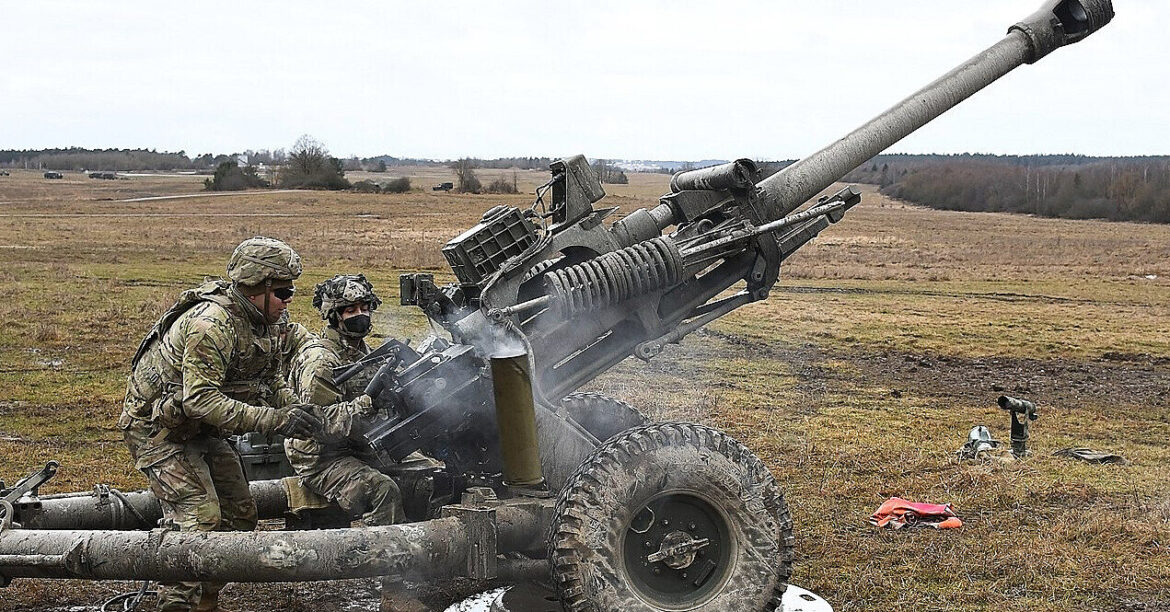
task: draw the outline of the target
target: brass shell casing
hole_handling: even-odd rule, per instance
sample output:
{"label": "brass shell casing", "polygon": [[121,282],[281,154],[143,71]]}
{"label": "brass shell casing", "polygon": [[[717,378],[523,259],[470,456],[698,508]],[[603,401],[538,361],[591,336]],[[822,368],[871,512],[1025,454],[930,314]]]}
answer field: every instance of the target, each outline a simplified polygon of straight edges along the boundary
{"label": "brass shell casing", "polygon": [[536,487],[544,483],[540,460],[530,366],[527,353],[513,356],[494,357],[490,359],[501,453],[503,462],[505,483],[510,486],[523,487]]}

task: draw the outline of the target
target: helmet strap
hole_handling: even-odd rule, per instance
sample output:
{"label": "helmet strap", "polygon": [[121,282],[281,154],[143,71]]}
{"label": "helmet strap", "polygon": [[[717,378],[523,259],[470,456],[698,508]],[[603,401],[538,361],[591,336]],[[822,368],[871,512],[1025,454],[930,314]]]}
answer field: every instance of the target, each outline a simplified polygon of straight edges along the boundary
{"label": "helmet strap", "polygon": [[271,288],[272,282],[271,278],[265,280],[264,306],[262,315],[266,325],[270,324],[269,320],[269,307],[271,295]]}

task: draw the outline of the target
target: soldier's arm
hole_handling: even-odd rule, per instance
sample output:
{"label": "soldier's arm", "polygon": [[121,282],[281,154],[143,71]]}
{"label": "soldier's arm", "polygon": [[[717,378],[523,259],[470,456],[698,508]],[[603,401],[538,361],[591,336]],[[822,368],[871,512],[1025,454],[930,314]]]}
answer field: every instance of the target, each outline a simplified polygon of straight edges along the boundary
{"label": "soldier's arm", "polygon": [[230,324],[210,319],[198,318],[190,321],[185,340],[181,369],[183,378],[183,412],[189,417],[214,426],[227,433],[243,433],[256,431],[273,434],[281,419],[280,411],[272,408],[250,405],[226,396],[222,390],[234,346]]}
{"label": "soldier's arm", "polygon": [[278,371],[270,383],[270,388],[274,390],[273,405],[278,408],[285,408],[300,403],[295,392]]}
{"label": "soldier's arm", "polygon": [[300,401],[323,406],[337,403],[341,401],[343,396],[339,388],[333,383],[332,374],[333,367],[341,364],[329,358],[325,351],[319,351],[320,355],[311,355],[297,374],[297,386],[300,396]]}
{"label": "soldier's arm", "polygon": [[351,401],[343,401],[343,395],[332,379],[333,368],[342,364],[330,354],[323,351],[319,355],[309,356],[297,374],[297,387],[300,391],[300,402],[321,406],[321,416],[325,423],[325,436],[330,439],[339,439],[349,437],[354,427],[356,416],[368,414],[371,410],[371,404],[369,398],[363,395]]}

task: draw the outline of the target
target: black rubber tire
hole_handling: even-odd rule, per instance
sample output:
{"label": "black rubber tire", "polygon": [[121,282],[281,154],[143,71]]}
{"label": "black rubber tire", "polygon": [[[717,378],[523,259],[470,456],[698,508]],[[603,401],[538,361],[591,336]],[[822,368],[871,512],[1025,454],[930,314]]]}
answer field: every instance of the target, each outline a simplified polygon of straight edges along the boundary
{"label": "black rubber tire", "polygon": [[[667,422],[633,428],[606,442],[582,463],[558,496],[549,544],[554,581],[562,605],[567,612],[690,610],[777,611],[791,574],[794,542],[791,517],[778,484],[763,463],[737,440],[717,430],[691,423]],[[635,517],[663,499],[697,500],[722,521],[725,537],[709,550],[719,563],[703,562],[715,566],[694,593],[683,593],[671,602],[644,588],[650,571],[664,576],[685,570],[650,564],[629,573],[624,544],[657,546],[632,529]],[[627,552],[641,561],[642,549]],[[693,564],[695,573],[704,568]]]}
{"label": "black rubber tire", "polygon": [[601,442],[604,442],[615,435],[632,427],[648,424],[648,419],[633,406],[623,401],[595,392],[574,392],[560,400],[559,414],[576,422]]}

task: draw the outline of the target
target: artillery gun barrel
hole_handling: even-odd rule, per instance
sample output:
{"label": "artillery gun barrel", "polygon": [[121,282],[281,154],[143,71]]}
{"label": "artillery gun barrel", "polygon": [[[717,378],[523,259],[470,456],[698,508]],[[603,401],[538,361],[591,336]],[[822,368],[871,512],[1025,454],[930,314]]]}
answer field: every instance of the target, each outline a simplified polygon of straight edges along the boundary
{"label": "artillery gun barrel", "polygon": [[757,184],[765,200],[771,202],[776,218],[788,214],[852,170],[988,85],[1024,63],[1033,63],[1059,47],[1077,42],[1106,25],[1115,14],[1110,0],[1049,0],[1037,12],[1011,27],[1004,38],[853,131],[817,152],[789,166]]}

